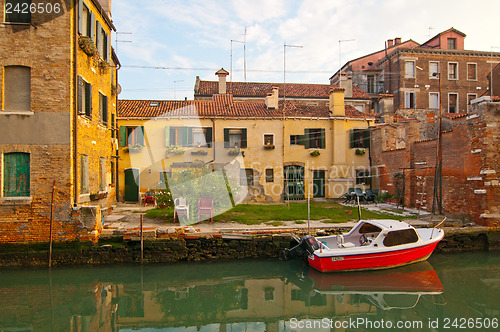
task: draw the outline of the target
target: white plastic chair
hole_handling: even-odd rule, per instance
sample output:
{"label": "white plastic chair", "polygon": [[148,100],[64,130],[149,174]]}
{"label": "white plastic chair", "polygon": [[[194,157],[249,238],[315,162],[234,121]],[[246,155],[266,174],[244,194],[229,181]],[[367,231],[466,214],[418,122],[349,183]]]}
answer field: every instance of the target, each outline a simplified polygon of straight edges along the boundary
{"label": "white plastic chair", "polygon": [[175,223],[176,217],[179,218],[179,223],[180,221],[179,215],[180,216],[186,216],[187,220],[189,220],[189,206],[185,197],[179,197],[174,200],[174,221]]}

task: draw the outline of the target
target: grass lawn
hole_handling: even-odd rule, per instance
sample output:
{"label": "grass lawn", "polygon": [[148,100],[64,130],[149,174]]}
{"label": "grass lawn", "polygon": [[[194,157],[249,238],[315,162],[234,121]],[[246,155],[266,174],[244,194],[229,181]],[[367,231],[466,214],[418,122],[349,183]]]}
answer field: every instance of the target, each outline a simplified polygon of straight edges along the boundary
{"label": "grass lawn", "polygon": [[[286,205],[263,205],[241,204],[230,210],[220,215],[214,217],[214,222],[236,222],[251,225],[272,222],[271,225],[280,226],[282,221],[295,221],[296,224],[300,224],[307,220],[307,202],[295,202],[290,204],[290,208]],[[311,220],[321,220],[327,223],[339,223],[351,221],[356,221],[358,217],[357,207],[348,207],[332,202],[311,202],[311,208],[310,212]],[[163,209],[156,208],[147,211],[145,215],[148,218],[166,218],[166,222],[172,222],[173,214],[173,208]],[[368,211],[362,208],[362,218],[367,219],[399,219],[402,217],[391,214],[379,213]],[[345,211],[352,211],[350,215]]]}

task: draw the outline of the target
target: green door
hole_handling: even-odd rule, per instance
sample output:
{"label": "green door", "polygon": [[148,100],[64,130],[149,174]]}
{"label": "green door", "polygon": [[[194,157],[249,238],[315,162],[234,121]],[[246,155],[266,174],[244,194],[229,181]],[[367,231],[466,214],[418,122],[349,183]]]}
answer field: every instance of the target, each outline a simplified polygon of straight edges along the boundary
{"label": "green door", "polygon": [[132,201],[136,202],[139,201],[139,188],[138,184],[139,180],[139,170],[137,169],[126,169],[125,172],[125,187],[124,200],[127,201]]}
{"label": "green door", "polygon": [[315,170],[317,171],[313,171],[313,197],[324,198],[325,196],[325,171],[323,170]]}
{"label": "green door", "polygon": [[305,198],[304,193],[304,166],[289,165],[291,166],[285,166],[285,199],[292,200],[300,200]]}

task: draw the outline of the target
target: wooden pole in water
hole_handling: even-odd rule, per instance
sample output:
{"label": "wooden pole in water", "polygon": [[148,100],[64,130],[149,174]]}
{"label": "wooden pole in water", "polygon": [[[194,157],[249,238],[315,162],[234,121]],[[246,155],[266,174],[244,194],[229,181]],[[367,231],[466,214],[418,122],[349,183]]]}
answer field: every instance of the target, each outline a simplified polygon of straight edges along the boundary
{"label": "wooden pole in water", "polygon": [[140,264],[143,265],[143,248],[144,250],[143,243],[143,214],[141,214],[140,217],[140,239],[141,253]]}
{"label": "wooden pole in water", "polygon": [[50,222],[49,233],[49,268],[51,267],[52,255],[52,244],[53,240],[52,236],[53,220],[54,204],[55,188],[56,182],[54,179],[52,191],[51,206]]}
{"label": "wooden pole in water", "polygon": [[357,200],[358,214],[358,220],[361,220],[361,209],[359,200],[359,196],[356,195]]}

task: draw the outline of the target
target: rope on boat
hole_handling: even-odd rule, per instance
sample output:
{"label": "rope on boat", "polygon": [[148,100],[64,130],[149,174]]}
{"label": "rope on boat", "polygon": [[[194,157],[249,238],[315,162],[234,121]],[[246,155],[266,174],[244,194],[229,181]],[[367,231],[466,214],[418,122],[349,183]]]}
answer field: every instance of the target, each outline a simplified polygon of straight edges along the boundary
{"label": "rope on boat", "polygon": [[432,239],[434,230],[435,229],[443,223],[444,223],[445,219],[446,221],[446,215],[444,218],[440,223],[433,227],[433,229],[431,233],[430,239]]}

